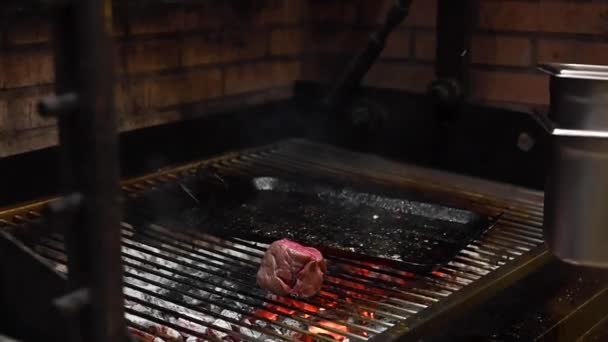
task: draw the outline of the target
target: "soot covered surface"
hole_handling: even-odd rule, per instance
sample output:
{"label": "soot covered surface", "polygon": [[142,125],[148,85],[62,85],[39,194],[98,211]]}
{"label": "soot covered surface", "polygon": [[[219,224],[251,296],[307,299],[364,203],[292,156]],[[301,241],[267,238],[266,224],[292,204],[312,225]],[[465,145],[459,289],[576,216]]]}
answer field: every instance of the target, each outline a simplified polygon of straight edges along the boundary
{"label": "soot covered surface", "polygon": [[447,263],[463,248],[491,226],[492,219],[470,211],[415,201],[393,194],[389,197],[350,188],[310,182],[292,181],[271,177],[241,178],[203,177],[198,176],[148,191],[137,198],[129,201],[127,216],[133,222],[139,224],[155,223],[170,228],[190,228],[224,237],[230,236],[266,242],[286,238],[318,248],[324,253],[386,263],[414,272],[430,271]]}

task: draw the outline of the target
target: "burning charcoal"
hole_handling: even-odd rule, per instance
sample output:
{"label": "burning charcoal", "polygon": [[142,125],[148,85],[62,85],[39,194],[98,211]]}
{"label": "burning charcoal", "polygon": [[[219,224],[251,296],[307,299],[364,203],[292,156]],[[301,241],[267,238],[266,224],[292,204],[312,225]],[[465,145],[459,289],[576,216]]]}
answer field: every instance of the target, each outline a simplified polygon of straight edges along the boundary
{"label": "burning charcoal", "polygon": [[[210,329],[208,330],[208,335],[211,337],[218,339],[230,341],[230,335],[221,331]],[[232,330],[232,325],[224,320],[218,319],[213,323],[214,326],[228,330]]]}
{"label": "burning charcoal", "polygon": [[54,266],[54,270],[61,273],[67,273],[67,266],[62,264],[57,264]]}
{"label": "burning charcoal", "polygon": [[[348,339],[344,336],[338,333],[324,329],[318,326],[312,326],[308,329],[310,333],[316,335],[323,336],[331,338],[337,341],[348,342]],[[349,329],[345,326],[334,322],[328,321],[320,321],[319,325],[347,333]]]}
{"label": "burning charcoal", "polygon": [[171,341],[183,341],[183,339],[180,333],[173,329],[168,327],[161,326],[155,325],[157,326],[150,327],[154,333],[154,334],[159,335],[166,338]]}
{"label": "burning charcoal", "polygon": [[207,334],[208,330],[208,328],[204,326],[199,325],[183,319],[179,317],[176,323],[180,326],[193,331],[203,334]]}
{"label": "burning charcoal", "polygon": [[[256,339],[256,340],[260,338],[262,334],[260,332],[256,331],[244,326],[239,326],[238,331],[239,332],[244,335],[248,338]],[[252,325],[251,321],[248,319],[246,319],[242,322],[246,325]]]}
{"label": "burning charcoal", "polygon": [[242,317],[240,314],[229,310],[222,310],[220,314],[224,317],[236,320],[236,321],[240,321]]}
{"label": "burning charcoal", "polygon": [[304,297],[310,297],[316,294],[321,288],[326,267],[326,263],[323,257],[319,251],[313,248],[303,246],[295,242],[285,239],[273,242],[264,255],[262,262],[257,274],[257,282],[259,286],[279,295],[289,295],[291,294]]}
{"label": "burning charcoal", "polygon": [[203,339],[198,337],[191,336],[187,338],[185,342],[205,342],[209,341],[207,339]]}

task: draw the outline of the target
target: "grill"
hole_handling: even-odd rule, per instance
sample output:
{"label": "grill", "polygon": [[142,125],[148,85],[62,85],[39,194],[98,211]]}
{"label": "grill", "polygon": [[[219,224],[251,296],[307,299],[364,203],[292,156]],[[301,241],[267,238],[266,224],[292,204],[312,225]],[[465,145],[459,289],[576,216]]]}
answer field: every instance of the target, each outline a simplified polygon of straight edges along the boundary
{"label": "grill", "polygon": [[[255,273],[267,245],[257,242],[233,238],[228,239],[190,231],[179,231],[158,225],[135,227],[126,221],[122,223],[122,256],[125,267],[125,291],[127,319],[134,335],[145,341],[157,338],[170,341],[224,340],[303,341],[383,341],[416,336],[516,281],[549,259],[542,238],[542,193],[515,187],[392,162],[378,157],[351,152],[338,148],[302,140],[291,140],[277,144],[224,155],[216,158],[169,169],[124,182],[122,188],[127,196],[136,197],[141,192],[195,173],[201,165],[213,166],[226,174],[300,176],[337,179],[352,182],[365,182],[434,194],[458,203],[467,203],[481,213],[501,216],[493,228],[465,248],[447,265],[429,274],[414,274],[364,261],[327,256],[330,267],[322,291],[315,297],[307,299],[270,296],[255,285]],[[42,201],[0,212],[1,224],[18,235],[40,219],[42,208],[50,201]],[[66,272],[63,237],[56,233],[42,233],[30,243],[36,252],[54,262],[58,271]]]}

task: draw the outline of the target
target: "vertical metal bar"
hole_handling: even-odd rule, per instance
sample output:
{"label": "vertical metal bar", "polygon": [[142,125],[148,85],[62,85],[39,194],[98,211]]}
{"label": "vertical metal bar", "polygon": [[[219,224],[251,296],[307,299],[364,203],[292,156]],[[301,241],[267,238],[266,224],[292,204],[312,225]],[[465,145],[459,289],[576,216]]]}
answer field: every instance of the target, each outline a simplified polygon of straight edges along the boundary
{"label": "vertical metal bar", "polygon": [[474,24],[474,20],[472,6],[473,1],[469,0],[456,1],[452,0],[440,0],[438,3],[437,16],[437,29],[436,74],[438,78],[452,78],[466,85],[469,60],[469,53],[471,37],[471,30]]}
{"label": "vertical metal bar", "polygon": [[77,193],[83,197],[82,205],[77,209],[72,225],[66,228],[66,244],[70,287],[74,290],[85,288],[90,290],[90,301],[84,323],[82,339],[88,341],[123,341],[126,337],[126,328],[124,316],[123,279],[123,269],[120,254],[120,208],[119,171],[117,151],[117,131],[113,95],[113,70],[111,43],[107,33],[110,4],[103,0],[71,0],[57,6],[54,28],[55,40],[56,95],[59,99],[67,94],[76,95],[76,107],[58,109],[58,119],[62,160],[63,182],[65,195]]}
{"label": "vertical metal bar", "polygon": [[472,33],[475,23],[476,0],[439,0],[437,10],[437,39],[435,72],[437,80],[430,86],[430,93],[439,101],[444,104],[452,103],[462,99],[467,94],[469,86],[469,72],[471,40]]}

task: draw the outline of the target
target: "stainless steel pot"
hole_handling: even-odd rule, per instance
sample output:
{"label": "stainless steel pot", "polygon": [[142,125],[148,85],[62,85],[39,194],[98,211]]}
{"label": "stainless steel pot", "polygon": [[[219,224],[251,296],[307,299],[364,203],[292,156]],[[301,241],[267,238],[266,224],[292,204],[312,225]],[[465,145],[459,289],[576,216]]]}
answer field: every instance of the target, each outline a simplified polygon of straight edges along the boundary
{"label": "stainless steel pot", "polygon": [[599,267],[608,267],[608,67],[584,65],[553,64],[544,66],[540,69],[551,74],[551,107],[549,120],[541,118],[541,122],[552,138],[550,161],[545,189],[544,220],[544,231],[545,239],[551,251],[559,258],[569,263]]}

